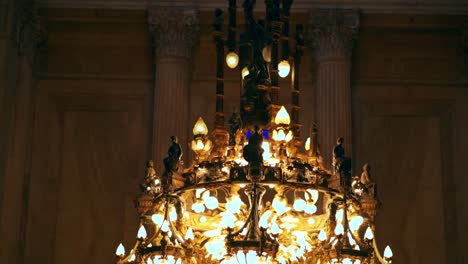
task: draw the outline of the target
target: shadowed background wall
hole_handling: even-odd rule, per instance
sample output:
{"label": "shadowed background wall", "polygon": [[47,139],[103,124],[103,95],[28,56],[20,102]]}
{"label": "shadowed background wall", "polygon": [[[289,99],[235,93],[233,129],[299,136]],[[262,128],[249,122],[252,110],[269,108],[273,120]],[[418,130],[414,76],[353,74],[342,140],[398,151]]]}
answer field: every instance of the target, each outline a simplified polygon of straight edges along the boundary
{"label": "shadowed background wall", "polygon": [[[22,56],[14,42],[15,1],[0,1],[0,158],[0,258],[8,263],[68,264],[89,263],[112,263],[117,244],[122,241],[128,246],[136,235],[137,215],[132,205],[148,159],[162,160],[166,153],[153,156],[153,107],[155,69],[153,49],[145,10],[123,10],[40,7],[40,13],[47,29],[47,45],[39,61],[30,65]],[[464,224],[468,218],[468,207],[462,202],[468,200],[465,161],[468,144],[468,77],[463,42],[465,15],[367,13],[363,12],[352,58],[352,139],[354,166],[353,174],[360,174],[364,162],[370,162],[383,206],[377,220],[377,238],[380,243],[387,242],[394,248],[395,263],[467,263],[468,231]],[[211,35],[212,12],[201,10],[199,14],[199,40],[192,53],[189,98],[189,130],[199,115],[204,117],[209,129],[213,129],[215,105],[215,50]],[[316,117],[315,102],[316,67],[310,46],[306,51],[301,73],[301,110],[302,136],[306,134]],[[227,118],[239,100],[239,69],[231,70],[226,67],[225,108]],[[290,110],[290,79],[281,79],[281,101]],[[309,26],[309,12],[294,14],[292,21]]]}

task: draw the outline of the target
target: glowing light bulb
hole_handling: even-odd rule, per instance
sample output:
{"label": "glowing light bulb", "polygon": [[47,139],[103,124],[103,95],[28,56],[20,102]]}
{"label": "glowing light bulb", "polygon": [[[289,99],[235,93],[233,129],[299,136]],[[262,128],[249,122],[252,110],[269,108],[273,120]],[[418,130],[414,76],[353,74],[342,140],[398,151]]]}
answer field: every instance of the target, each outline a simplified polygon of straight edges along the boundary
{"label": "glowing light bulb", "polygon": [[268,220],[272,214],[272,211],[271,210],[267,210],[261,217],[259,222],[259,226],[266,229],[268,226]]}
{"label": "glowing light bulb", "polygon": [[162,215],[158,214],[153,214],[152,216],[152,220],[154,224],[155,224],[159,227],[161,227],[163,223],[164,219],[164,217]]}
{"label": "glowing light bulb", "polygon": [[117,248],[116,253],[117,256],[122,257],[125,255],[125,249],[122,243],[120,243]]}
{"label": "glowing light bulb", "polygon": [[243,79],[250,73],[247,66],[244,66],[241,72],[242,79]]}
{"label": "glowing light bulb", "polygon": [[290,71],[290,65],[288,61],[286,60],[282,60],[278,65],[278,73],[280,77],[284,78],[288,76]]}
{"label": "glowing light bulb", "polygon": [[239,213],[242,205],[242,201],[239,196],[235,195],[237,196],[230,197],[232,198],[226,203],[226,209],[232,213]]}
{"label": "glowing light bulb", "polygon": [[262,55],[263,59],[267,62],[271,62],[271,45],[266,45],[262,50]]}
{"label": "glowing light bulb", "polygon": [[187,240],[191,239],[192,241],[194,238],[194,234],[192,228],[190,227],[187,231],[186,236],[185,234],[185,239]]}
{"label": "glowing light bulb", "polygon": [[334,231],[336,235],[340,235],[344,234],[344,228],[342,224],[340,223],[339,222],[336,226]]}
{"label": "glowing light bulb", "polygon": [[309,189],[308,188],[307,193],[309,193],[311,197],[310,198],[312,201],[314,205],[318,200],[319,196],[319,194],[318,190],[314,189]]}
{"label": "glowing light bulb", "polygon": [[145,227],[142,225],[139,229],[137,234],[137,238],[140,239],[146,239],[147,235],[147,233]]}
{"label": "glowing light bulb", "polygon": [[203,117],[199,117],[197,121],[194,126],[193,130],[193,134],[196,135],[201,135],[206,136],[208,133],[208,129],[206,125],[206,124],[202,118]]}
{"label": "glowing light bulb", "polygon": [[192,204],[192,210],[196,213],[201,213],[205,211],[205,207],[201,201],[197,201],[196,203]]}
{"label": "glowing light bulb", "polygon": [[273,235],[280,234],[282,231],[276,222],[276,221],[272,223],[271,230],[270,230]]}
{"label": "glowing light bulb", "polygon": [[352,264],[354,263],[350,260],[352,259],[346,258],[344,259],[343,260],[342,264]]}
{"label": "glowing light bulb", "polygon": [[304,212],[308,214],[313,214],[317,211],[317,207],[315,205],[307,203],[304,209]]}
{"label": "glowing light bulb", "polygon": [[231,51],[226,56],[226,63],[229,68],[233,69],[238,66],[239,58],[238,56],[235,52]]}
{"label": "glowing light bulb", "polygon": [[304,211],[307,205],[305,201],[305,200],[298,198],[300,199],[296,199],[293,205],[294,210],[298,212]]}
{"label": "glowing light bulb", "polygon": [[286,201],[282,198],[275,197],[273,201],[272,206],[275,210],[277,212],[278,216],[280,216],[290,210],[290,208],[286,206]]}
{"label": "glowing light bulb", "polygon": [[274,121],[276,125],[281,125],[279,124],[285,125],[289,125],[291,121],[290,122],[290,117],[287,111],[284,106],[281,106],[280,110],[278,112],[275,117],[275,119]]}
{"label": "glowing light bulb", "polygon": [[233,228],[235,227],[235,223],[237,219],[236,218],[234,214],[228,211],[229,212],[223,212],[221,213],[222,219],[221,225],[226,228]]}
{"label": "glowing light bulb", "polygon": [[323,229],[321,230],[320,231],[318,235],[318,239],[323,242],[324,241],[327,239],[327,236],[324,230]]}
{"label": "glowing light bulb", "polygon": [[286,142],[289,142],[293,139],[293,135],[291,129],[286,136],[285,139]]}
{"label": "glowing light bulb", "polygon": [[170,231],[169,230],[169,223],[166,221],[164,221],[161,227],[161,231],[166,232]]}
{"label": "glowing light bulb", "polygon": [[305,143],[305,147],[304,145],[306,151],[309,151],[310,149],[310,137],[308,137]]}
{"label": "glowing light bulb", "polygon": [[209,197],[205,199],[205,205],[208,209],[213,210],[217,208],[218,208],[219,203],[217,198],[213,196],[209,196]]}
{"label": "glowing light bulb", "polygon": [[341,222],[343,221],[344,210],[342,209],[341,209],[337,211],[336,216],[335,216],[338,221]]}
{"label": "glowing light bulb", "polygon": [[357,216],[353,218],[352,218],[350,222],[349,223],[350,230],[353,232],[359,229],[364,220],[362,216]]}
{"label": "glowing light bulb", "polygon": [[169,213],[169,217],[170,221],[176,221],[178,217],[177,214],[177,213],[174,207],[172,207]]}
{"label": "glowing light bulb", "polygon": [[364,235],[365,239],[372,240],[374,238],[373,233],[370,227],[369,227],[366,229],[365,236]]}
{"label": "glowing light bulb", "polygon": [[390,247],[390,246],[387,245],[384,251],[384,257],[387,259],[391,259],[393,257],[393,253]]}

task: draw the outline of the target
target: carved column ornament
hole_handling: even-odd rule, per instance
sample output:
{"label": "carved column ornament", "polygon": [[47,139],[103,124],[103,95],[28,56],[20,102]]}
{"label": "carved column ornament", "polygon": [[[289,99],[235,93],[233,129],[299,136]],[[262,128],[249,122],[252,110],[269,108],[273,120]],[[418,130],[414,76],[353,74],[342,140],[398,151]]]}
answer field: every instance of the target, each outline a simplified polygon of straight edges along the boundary
{"label": "carved column ornament", "polygon": [[47,43],[47,34],[43,23],[40,18],[38,6],[35,1],[29,0],[23,0],[18,2],[18,9],[16,23],[16,44],[18,52],[25,55],[30,61],[30,63],[34,63],[38,58],[37,56],[41,50],[45,48]]}
{"label": "carved column ornament", "polygon": [[317,59],[321,61],[321,58],[350,56],[359,26],[359,13],[355,10],[326,9],[317,11],[311,13],[310,22],[309,39],[314,49]]}
{"label": "carved column ornament", "polygon": [[192,50],[198,39],[199,28],[197,11],[190,9],[185,9],[168,8],[150,11],[149,18],[150,33],[151,33],[156,56],[177,56],[187,58],[191,57]]}

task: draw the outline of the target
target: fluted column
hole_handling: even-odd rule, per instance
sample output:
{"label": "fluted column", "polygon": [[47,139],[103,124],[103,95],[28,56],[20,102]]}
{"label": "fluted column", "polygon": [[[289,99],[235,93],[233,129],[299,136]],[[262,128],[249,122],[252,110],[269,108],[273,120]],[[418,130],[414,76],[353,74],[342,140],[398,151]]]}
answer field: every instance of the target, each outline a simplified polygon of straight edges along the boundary
{"label": "fluted column", "polygon": [[192,50],[198,39],[198,33],[199,29],[197,11],[190,9],[186,9],[166,8],[149,11],[149,25],[153,40],[155,59],[154,86],[153,151],[153,158],[159,173],[163,172],[162,160],[167,154],[167,150],[171,143],[170,136],[174,135],[177,136],[184,152],[184,158],[188,155],[187,141],[192,124],[189,123],[189,93],[191,77],[191,62]]}
{"label": "fluted column", "polygon": [[31,172],[31,157],[35,89],[37,79],[35,75],[40,66],[39,59],[46,47],[47,35],[39,14],[39,8],[35,1],[29,0],[17,1],[16,6],[9,6],[17,12],[9,15],[14,19],[15,26],[8,35],[14,44],[9,51],[7,60],[2,60],[9,68],[4,80],[0,73],[1,84],[7,95],[4,101],[10,105],[3,109],[2,117],[7,117],[6,126],[0,135],[3,141],[5,136],[7,140],[6,148],[1,147],[5,156],[5,169],[1,165],[0,188],[1,195],[0,202],[0,232],[2,237],[0,241],[0,254],[5,262],[12,263],[24,263],[26,227],[29,219],[27,214],[28,204],[29,185]]}
{"label": "fluted column", "polygon": [[323,154],[326,167],[331,168],[332,155],[332,151],[338,137],[345,137],[345,142],[346,156],[351,156],[352,152],[352,135],[351,90],[351,55],[353,44],[359,25],[359,17],[357,12],[348,10],[329,9],[311,13],[309,37],[312,44],[316,61],[316,119],[319,131],[319,143]]}

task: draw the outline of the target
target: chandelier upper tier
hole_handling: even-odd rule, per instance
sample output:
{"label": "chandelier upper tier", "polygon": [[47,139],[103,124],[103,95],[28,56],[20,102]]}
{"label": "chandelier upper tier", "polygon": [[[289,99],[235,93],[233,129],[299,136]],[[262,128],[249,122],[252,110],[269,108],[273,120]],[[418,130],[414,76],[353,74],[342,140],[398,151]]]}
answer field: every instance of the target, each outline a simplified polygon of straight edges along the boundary
{"label": "chandelier upper tier", "polygon": [[[160,175],[156,173],[152,161],[148,162],[147,172],[135,203],[140,219],[136,243],[127,252],[121,243],[116,250],[117,263],[153,264],[158,263],[248,264],[255,263],[343,263],[392,263],[392,253],[388,245],[382,256],[376,244],[374,219],[380,204],[376,196],[376,187],[370,177],[370,166],[364,165],[361,176],[351,176],[351,159],[345,156],[343,138],[339,138],[333,152],[332,171],[327,169],[319,152],[317,128],[312,128],[304,145],[300,138],[299,108],[299,70],[304,47],[303,25],[296,25],[294,38],[290,37],[289,16],[292,0],[266,0],[266,19],[257,21],[252,13],[256,0],[244,0],[242,6],[245,18],[245,30],[238,38],[236,32],[236,0],[229,0],[229,18],[227,38],[223,32],[223,11],[216,9],[213,35],[217,53],[216,104],[215,128],[210,137],[205,122],[199,117],[193,129],[193,139],[190,145],[196,157],[187,169],[181,165],[182,150],[176,137],[172,137],[172,143],[164,160],[165,171]],[[226,129],[224,117],[224,60],[228,67],[240,69],[242,94],[239,113],[233,113]],[[292,80],[292,116],[279,103],[279,89],[278,78],[290,76]]]}

